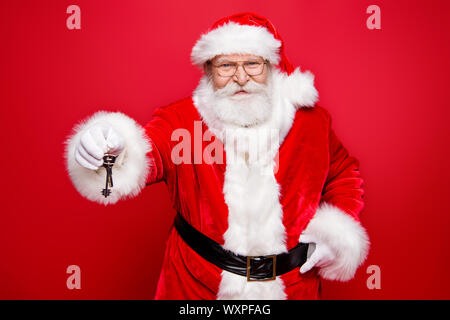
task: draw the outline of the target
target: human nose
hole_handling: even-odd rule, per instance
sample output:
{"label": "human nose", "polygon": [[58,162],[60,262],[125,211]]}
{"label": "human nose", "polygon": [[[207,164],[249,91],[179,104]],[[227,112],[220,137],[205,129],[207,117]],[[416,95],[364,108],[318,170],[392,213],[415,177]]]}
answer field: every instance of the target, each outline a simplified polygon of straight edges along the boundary
{"label": "human nose", "polygon": [[248,82],[249,78],[249,77],[244,68],[242,64],[239,64],[233,77],[233,80],[242,86],[246,84]]}

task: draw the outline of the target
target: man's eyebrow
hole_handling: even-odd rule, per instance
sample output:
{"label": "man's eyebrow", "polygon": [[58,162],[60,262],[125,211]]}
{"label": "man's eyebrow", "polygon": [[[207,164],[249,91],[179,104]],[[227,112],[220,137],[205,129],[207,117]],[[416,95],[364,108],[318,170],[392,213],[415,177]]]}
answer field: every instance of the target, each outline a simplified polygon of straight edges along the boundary
{"label": "man's eyebrow", "polygon": [[[229,63],[236,63],[236,61],[232,61],[227,59],[228,58],[218,58],[216,63],[218,64]],[[258,57],[252,57],[242,60],[237,60],[240,61],[245,61],[256,62],[260,62],[262,59]]]}
{"label": "man's eyebrow", "polygon": [[218,64],[227,63],[235,63],[232,61],[228,60],[225,58],[219,58],[217,61]]}

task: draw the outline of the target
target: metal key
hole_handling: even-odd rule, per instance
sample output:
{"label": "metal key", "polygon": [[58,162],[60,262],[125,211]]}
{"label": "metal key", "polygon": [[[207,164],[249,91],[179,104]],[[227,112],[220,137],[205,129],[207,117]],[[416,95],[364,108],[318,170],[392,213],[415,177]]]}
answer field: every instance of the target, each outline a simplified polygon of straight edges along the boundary
{"label": "metal key", "polygon": [[112,168],[114,164],[116,157],[116,156],[108,154],[105,154],[103,158],[103,165],[101,166],[105,167],[106,171],[106,183],[105,187],[102,191],[102,196],[103,194],[105,198],[108,197],[111,193],[111,189],[110,191],[109,187],[112,188],[113,187],[112,172]]}

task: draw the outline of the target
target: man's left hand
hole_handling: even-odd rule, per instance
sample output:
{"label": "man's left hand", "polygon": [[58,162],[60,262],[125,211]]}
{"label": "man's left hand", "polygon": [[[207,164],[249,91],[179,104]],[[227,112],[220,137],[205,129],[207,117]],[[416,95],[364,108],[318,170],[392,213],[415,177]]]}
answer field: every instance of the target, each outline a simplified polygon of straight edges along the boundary
{"label": "man's left hand", "polygon": [[326,266],[332,262],[336,257],[336,255],[332,249],[325,242],[318,239],[311,235],[301,235],[299,239],[301,243],[309,243],[309,246],[307,255],[308,257],[306,262],[301,266],[300,271],[303,274],[311,270],[314,266],[321,267]]}

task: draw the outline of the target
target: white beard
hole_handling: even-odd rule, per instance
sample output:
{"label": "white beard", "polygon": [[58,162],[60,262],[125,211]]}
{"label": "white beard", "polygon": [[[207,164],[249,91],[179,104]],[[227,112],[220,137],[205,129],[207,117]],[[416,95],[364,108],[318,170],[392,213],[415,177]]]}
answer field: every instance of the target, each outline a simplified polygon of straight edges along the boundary
{"label": "white beard", "polygon": [[[214,90],[212,81],[207,75],[203,76],[193,95],[194,104],[199,112],[203,121],[207,124],[208,128],[217,138],[223,142],[226,148],[233,148],[228,154],[227,159],[231,160],[233,154],[238,158],[255,159],[265,162],[272,161],[278,147],[280,138],[280,118],[288,114],[280,112],[280,104],[274,103],[274,72],[269,72],[266,84],[261,84],[251,81],[242,87],[233,82],[221,89]],[[240,90],[244,90],[248,93],[244,95],[233,95]]]}
{"label": "white beard", "polygon": [[[271,78],[270,73],[266,84],[260,84],[253,81],[252,80],[242,87],[236,83],[232,82],[222,89],[214,90],[213,85],[211,80],[207,79],[208,88],[211,92],[210,108],[218,119],[225,124],[231,124],[240,127],[253,127],[261,124],[267,121],[270,117],[272,112],[271,93],[272,93]],[[240,90],[244,90],[248,93],[244,95],[233,95]]]}

